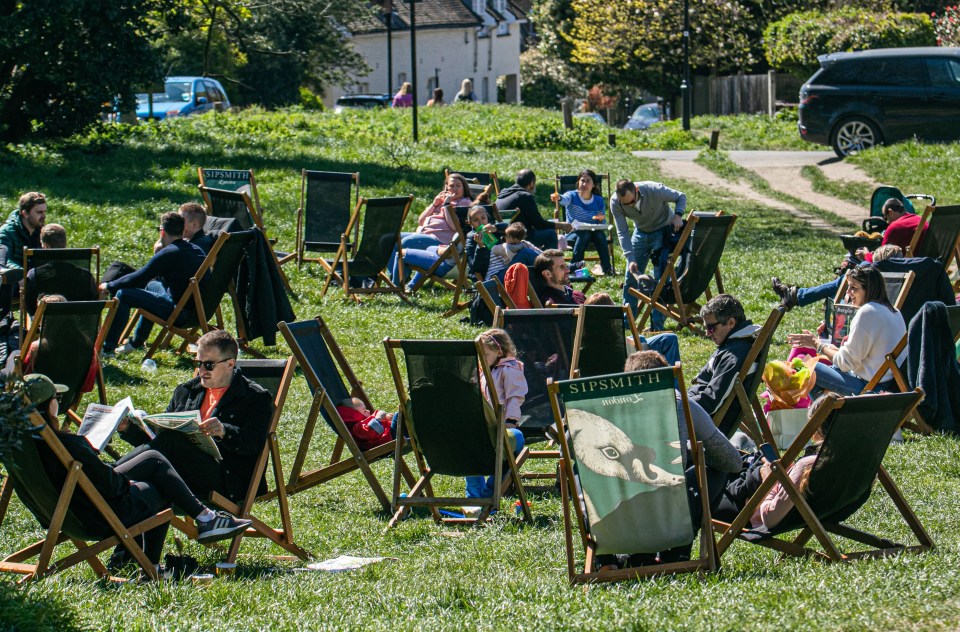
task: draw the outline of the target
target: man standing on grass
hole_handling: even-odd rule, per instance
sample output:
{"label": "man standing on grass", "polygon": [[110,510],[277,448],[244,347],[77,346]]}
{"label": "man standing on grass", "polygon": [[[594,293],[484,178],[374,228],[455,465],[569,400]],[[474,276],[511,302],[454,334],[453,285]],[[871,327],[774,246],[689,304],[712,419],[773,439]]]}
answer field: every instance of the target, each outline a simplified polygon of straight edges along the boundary
{"label": "man standing on grass", "polygon": [[[663,274],[669,252],[664,248],[670,235],[681,228],[686,205],[686,194],[656,182],[633,182],[627,178],[617,182],[615,193],[611,196],[610,207],[621,247],[628,263],[623,290],[623,299],[636,314],[638,300],[628,292],[630,288],[639,289],[640,285],[638,276],[644,274],[648,261],[653,260],[654,281],[659,280]],[[654,330],[662,329],[665,321],[665,315],[653,309],[651,325]],[[627,220],[633,220],[635,230],[630,235]]]}

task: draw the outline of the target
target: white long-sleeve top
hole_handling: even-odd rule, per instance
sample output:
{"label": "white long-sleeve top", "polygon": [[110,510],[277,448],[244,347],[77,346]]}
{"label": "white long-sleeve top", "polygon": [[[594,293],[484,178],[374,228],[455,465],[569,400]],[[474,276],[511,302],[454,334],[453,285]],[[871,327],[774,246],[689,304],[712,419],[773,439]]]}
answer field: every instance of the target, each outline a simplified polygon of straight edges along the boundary
{"label": "white long-sleeve top", "polygon": [[[864,380],[870,380],[880,368],[886,354],[890,353],[906,333],[906,327],[900,312],[889,308],[877,302],[870,302],[859,308],[851,323],[848,336],[832,360],[834,366],[840,370],[850,372]],[[903,362],[906,353],[905,349],[896,360],[898,365]],[[892,379],[892,373],[888,370],[881,381]]]}

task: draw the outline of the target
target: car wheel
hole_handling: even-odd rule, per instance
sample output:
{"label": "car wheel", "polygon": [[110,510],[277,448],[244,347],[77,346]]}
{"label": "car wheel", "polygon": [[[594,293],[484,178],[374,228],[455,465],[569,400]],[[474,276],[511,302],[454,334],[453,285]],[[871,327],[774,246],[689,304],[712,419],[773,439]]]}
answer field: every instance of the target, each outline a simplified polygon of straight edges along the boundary
{"label": "car wheel", "polygon": [[882,141],[879,131],[875,125],[866,119],[858,118],[852,118],[842,121],[833,134],[833,148],[836,154],[841,158],[858,153],[881,143]]}

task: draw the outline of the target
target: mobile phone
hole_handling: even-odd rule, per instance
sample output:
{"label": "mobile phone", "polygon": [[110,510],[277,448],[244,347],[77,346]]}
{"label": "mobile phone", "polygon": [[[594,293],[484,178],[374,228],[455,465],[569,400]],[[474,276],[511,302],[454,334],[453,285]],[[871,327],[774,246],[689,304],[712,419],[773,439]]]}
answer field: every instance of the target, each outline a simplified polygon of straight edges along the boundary
{"label": "mobile phone", "polygon": [[777,451],[770,443],[764,443],[759,446],[761,453],[766,460],[771,463],[779,459],[780,457]]}

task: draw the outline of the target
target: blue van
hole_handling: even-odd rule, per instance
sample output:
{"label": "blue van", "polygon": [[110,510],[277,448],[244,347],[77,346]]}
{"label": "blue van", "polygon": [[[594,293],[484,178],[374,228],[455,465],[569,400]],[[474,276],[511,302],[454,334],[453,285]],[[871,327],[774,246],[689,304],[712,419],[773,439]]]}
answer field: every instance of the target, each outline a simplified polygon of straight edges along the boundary
{"label": "blue van", "polygon": [[220,83],[215,78],[179,76],[166,78],[164,82],[164,92],[152,94],[152,105],[147,94],[137,94],[137,118],[143,120],[160,120],[170,117],[193,115],[213,110],[226,110],[231,106],[225,91]]}

